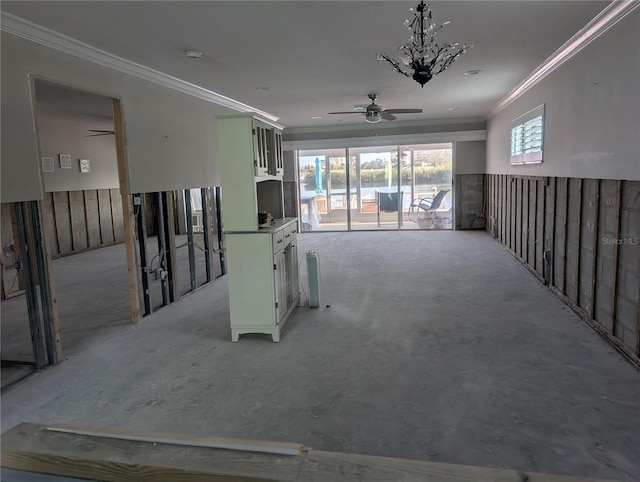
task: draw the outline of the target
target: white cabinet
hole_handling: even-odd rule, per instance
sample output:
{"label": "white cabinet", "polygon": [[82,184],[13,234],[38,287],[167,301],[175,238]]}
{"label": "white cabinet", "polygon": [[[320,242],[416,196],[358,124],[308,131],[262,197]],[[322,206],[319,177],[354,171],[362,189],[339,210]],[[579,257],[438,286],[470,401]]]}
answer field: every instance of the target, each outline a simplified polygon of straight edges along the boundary
{"label": "white cabinet", "polygon": [[271,334],[274,342],[279,341],[281,331],[291,313],[299,303],[298,266],[296,240],[291,237],[291,224],[296,230],[297,222],[296,218],[288,218],[277,222],[274,227],[255,232],[234,232],[226,234],[226,241],[232,341],[238,341],[239,335],[247,333],[262,333]]}
{"label": "white cabinet", "polygon": [[258,227],[258,212],[269,212],[274,219],[282,219],[284,215],[284,203],[282,187],[283,165],[281,126],[270,124],[252,114],[230,114],[217,117],[219,162],[222,190],[224,225],[226,231],[255,231]]}
{"label": "white cabinet", "polygon": [[[220,172],[221,176],[223,224],[226,240],[232,342],[238,341],[239,335],[249,333],[270,333],[274,342],[279,341],[281,330],[291,313],[299,303],[299,287],[296,239],[297,231],[297,218],[284,218],[283,185],[282,127],[251,114],[233,114],[217,117]],[[271,226],[259,229],[257,213],[270,212],[275,221]]]}

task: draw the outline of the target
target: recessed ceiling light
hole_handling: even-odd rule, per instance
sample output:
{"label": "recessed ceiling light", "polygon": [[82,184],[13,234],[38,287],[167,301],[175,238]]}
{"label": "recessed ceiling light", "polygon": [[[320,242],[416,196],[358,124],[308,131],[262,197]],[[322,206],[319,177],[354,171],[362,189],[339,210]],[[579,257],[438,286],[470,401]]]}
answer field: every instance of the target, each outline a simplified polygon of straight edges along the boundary
{"label": "recessed ceiling light", "polygon": [[201,51],[197,50],[186,50],[184,53],[187,58],[195,59],[199,59],[203,58],[203,54]]}
{"label": "recessed ceiling light", "polygon": [[451,111],[455,111],[460,110],[460,107],[451,107],[447,110]]}
{"label": "recessed ceiling light", "polygon": [[317,120],[322,119],[322,116],[314,116],[313,115],[312,120]]}
{"label": "recessed ceiling light", "polygon": [[480,74],[481,70],[468,70],[470,71],[466,71],[464,74],[468,76],[471,76]]}
{"label": "recessed ceiling light", "polygon": [[257,87],[256,90],[261,92],[265,92],[270,91],[273,89],[270,87]]}

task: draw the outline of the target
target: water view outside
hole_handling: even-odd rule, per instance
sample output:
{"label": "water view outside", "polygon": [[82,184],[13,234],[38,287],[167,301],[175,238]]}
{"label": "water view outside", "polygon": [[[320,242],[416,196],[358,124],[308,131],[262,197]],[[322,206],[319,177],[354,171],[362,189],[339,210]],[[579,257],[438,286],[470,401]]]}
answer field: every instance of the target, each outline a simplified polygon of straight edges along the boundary
{"label": "water view outside", "polygon": [[[451,218],[452,144],[433,145],[393,146],[349,149],[349,163],[344,149],[305,151],[298,151],[301,210],[303,223],[310,224],[310,229],[348,229],[346,212],[350,209],[351,229],[397,229],[399,222],[402,228],[415,229],[420,226],[411,225],[408,215],[411,204],[419,198],[433,197],[441,190],[449,190],[437,214]],[[378,195],[393,193],[393,203],[400,195],[402,216],[398,216],[398,210],[380,213],[380,226],[378,226]],[[347,196],[347,167],[350,174],[350,192]],[[451,227],[450,222],[446,222],[437,227]]]}

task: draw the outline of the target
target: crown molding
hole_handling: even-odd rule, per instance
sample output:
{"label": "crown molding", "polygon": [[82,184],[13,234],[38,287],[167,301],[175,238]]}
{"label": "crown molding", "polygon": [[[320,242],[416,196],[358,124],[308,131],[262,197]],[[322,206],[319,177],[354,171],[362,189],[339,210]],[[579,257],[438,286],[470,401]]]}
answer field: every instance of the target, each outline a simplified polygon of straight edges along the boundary
{"label": "crown molding", "polygon": [[1,30],[8,33],[25,39],[78,57],[114,70],[146,80],[193,96],[236,111],[255,113],[274,122],[280,118],[215,92],[117,56],[84,43],[78,40],[5,12],[1,12]]}
{"label": "crown molding", "polygon": [[486,118],[488,119],[494,116],[516,100],[552,72],[566,62],[640,5],[639,0],[614,0],[584,27],[566,42],[520,83],[487,114]]}

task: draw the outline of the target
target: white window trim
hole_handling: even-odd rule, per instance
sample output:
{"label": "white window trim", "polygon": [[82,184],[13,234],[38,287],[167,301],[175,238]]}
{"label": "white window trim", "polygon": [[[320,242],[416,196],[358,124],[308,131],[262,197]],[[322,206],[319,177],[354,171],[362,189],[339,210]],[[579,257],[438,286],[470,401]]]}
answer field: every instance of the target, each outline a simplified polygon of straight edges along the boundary
{"label": "white window trim", "polygon": [[[515,165],[538,163],[543,162],[544,142],[544,128],[545,124],[544,120],[545,108],[545,103],[526,113],[513,120],[511,123],[509,147],[510,151],[510,164]],[[525,131],[526,124],[538,120],[540,127],[540,133],[539,146],[536,145],[530,152],[526,152],[526,149],[522,147],[525,141]],[[515,142],[521,146],[516,151],[514,147]]]}

